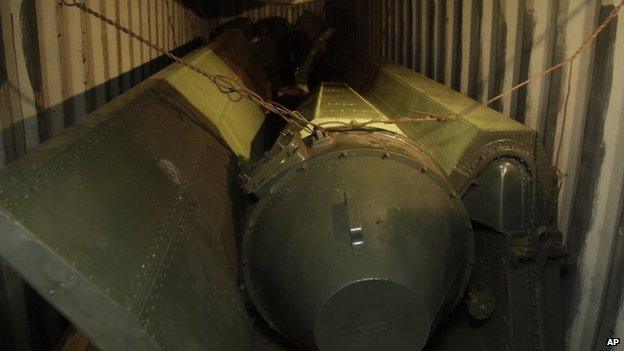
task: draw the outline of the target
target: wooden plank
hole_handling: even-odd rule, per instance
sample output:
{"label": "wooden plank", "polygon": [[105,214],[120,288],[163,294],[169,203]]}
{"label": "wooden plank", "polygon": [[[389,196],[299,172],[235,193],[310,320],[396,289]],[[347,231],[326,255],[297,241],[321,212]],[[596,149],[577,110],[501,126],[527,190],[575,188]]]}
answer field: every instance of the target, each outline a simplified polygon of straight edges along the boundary
{"label": "wooden plank", "polygon": [[42,79],[44,117],[47,122],[47,132],[48,136],[52,137],[59,134],[65,127],[63,100],[63,79],[61,67],[61,58],[58,27],[59,26],[57,13],[60,9],[57,3],[48,1],[36,1],[40,60]]}
{"label": "wooden plank", "polygon": [[[502,9],[502,14],[505,22],[506,34],[504,53],[504,69],[502,87],[502,91],[509,89],[518,83],[520,74],[524,25],[525,9],[525,0],[509,0],[501,3]],[[505,115],[515,117],[517,113],[518,92],[516,91],[502,98],[502,111]],[[498,40],[504,40],[499,33]]]}
{"label": "wooden plank", "polygon": [[[528,76],[532,76],[545,70],[553,64],[556,28],[556,2],[536,0],[527,0],[526,4],[527,8],[527,12],[531,18],[532,29],[531,46],[529,58]],[[540,135],[544,135],[546,124],[546,118],[549,102],[550,90],[552,78],[552,74],[530,84],[526,88],[526,100],[524,106],[524,123],[528,126],[537,130]]]}

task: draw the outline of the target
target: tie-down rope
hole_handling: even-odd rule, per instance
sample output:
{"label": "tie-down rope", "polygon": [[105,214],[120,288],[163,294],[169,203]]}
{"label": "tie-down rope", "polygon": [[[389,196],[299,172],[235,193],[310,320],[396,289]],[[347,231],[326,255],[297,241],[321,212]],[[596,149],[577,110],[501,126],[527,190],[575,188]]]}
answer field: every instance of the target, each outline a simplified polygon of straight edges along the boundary
{"label": "tie-down rope", "polygon": [[[290,109],[274,101],[268,101],[252,90],[246,87],[234,78],[210,73],[160,47],[149,40],[77,0],[62,0],[63,4],[70,7],[75,7],[111,26],[182,65],[209,79],[220,91],[228,96],[231,100],[238,101],[243,98],[253,101],[264,109],[281,117],[288,122],[311,132],[316,130],[323,132],[328,128],[324,128],[320,125],[308,120],[298,111]],[[560,62],[538,73],[502,92],[498,95],[484,102],[480,102],[457,114],[447,115],[441,115],[423,111],[412,111],[424,117],[401,117],[390,120],[373,119],[360,123],[335,121],[342,126],[333,129],[347,130],[352,129],[360,129],[371,124],[394,124],[412,122],[445,121],[461,119],[468,114],[483,106],[487,106],[538,79],[568,64],[568,78],[558,145],[554,165],[558,165],[567,114],[567,109],[571,88],[572,67],[575,59],[588,47],[592,44],[609,23],[615,19],[624,6],[624,0],[622,0],[610,13],[605,19],[584,41],[572,54]]]}

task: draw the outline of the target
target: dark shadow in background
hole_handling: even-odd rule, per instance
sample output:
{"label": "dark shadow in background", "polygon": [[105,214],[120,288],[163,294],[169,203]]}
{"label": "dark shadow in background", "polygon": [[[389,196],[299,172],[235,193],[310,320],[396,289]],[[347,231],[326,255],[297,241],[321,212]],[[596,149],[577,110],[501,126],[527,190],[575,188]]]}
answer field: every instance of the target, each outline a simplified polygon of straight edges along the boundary
{"label": "dark shadow in background", "polygon": [[196,14],[201,17],[209,19],[219,19],[225,17],[237,16],[246,11],[251,10],[265,6],[267,4],[260,1],[249,0],[241,1],[223,0],[219,1],[207,0],[175,0]]}

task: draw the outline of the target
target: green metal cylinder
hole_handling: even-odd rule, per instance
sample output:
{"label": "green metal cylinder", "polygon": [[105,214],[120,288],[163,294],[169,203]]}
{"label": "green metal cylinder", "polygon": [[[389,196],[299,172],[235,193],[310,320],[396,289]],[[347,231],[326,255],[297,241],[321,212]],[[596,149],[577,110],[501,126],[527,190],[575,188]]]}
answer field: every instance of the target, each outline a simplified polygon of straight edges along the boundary
{"label": "green metal cylinder", "polygon": [[465,209],[436,165],[410,142],[388,132],[336,133],[312,143],[312,136],[293,147],[304,156],[304,160],[291,166],[277,154],[264,161],[265,169],[280,165],[257,190],[261,197],[252,210],[243,244],[243,270],[245,286],[256,307],[273,328],[308,350],[417,350],[423,347],[433,327],[452,307],[461,295],[469,274],[472,257],[472,232]]}

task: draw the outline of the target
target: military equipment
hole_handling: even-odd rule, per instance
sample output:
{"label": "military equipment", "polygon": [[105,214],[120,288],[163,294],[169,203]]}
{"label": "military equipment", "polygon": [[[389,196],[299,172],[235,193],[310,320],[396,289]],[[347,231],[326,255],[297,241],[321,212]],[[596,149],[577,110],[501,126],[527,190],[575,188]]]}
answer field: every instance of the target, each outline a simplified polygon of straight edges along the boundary
{"label": "military equipment", "polygon": [[[251,208],[243,245],[242,259],[245,287],[256,308],[272,327],[288,338],[308,349],[333,350],[421,350],[431,332],[455,305],[464,292],[474,260],[474,245],[470,219],[498,231],[501,238],[508,236],[517,242],[531,237],[540,226],[548,224],[546,212],[554,206],[552,197],[555,178],[548,166],[533,131],[485,107],[474,107],[475,102],[437,83],[389,62],[365,62],[354,70],[346,83],[323,83],[316,94],[300,107],[312,123],[323,127],[327,132],[313,135],[291,128],[285,130],[273,148],[248,176],[246,189],[259,199]],[[475,319],[485,319],[492,315],[496,302],[492,286],[477,279],[470,283],[468,309]],[[545,329],[526,331],[527,336],[545,334]],[[394,124],[386,122],[409,117],[414,121]],[[432,116],[456,116],[448,121],[436,121]],[[514,299],[513,303],[530,306],[531,300]],[[555,233],[549,243],[557,251],[559,247]],[[483,247],[478,254],[488,256],[493,248]],[[528,251],[538,249],[529,244]]]}
{"label": "military equipment", "polygon": [[[362,61],[342,82],[323,82],[299,107],[313,131],[289,124],[262,158],[264,110],[232,91],[219,90],[210,80],[177,63],[109,103],[86,119],[0,172],[0,254],[46,299],[61,311],[102,350],[278,350],[284,338],[288,349],[321,350],[560,350],[563,341],[560,305],[559,267],[563,253],[560,236],[554,227],[556,180],[534,131],[437,83],[396,64],[381,60]],[[184,58],[208,71],[236,78],[266,98],[271,95],[267,77],[254,60],[239,30],[226,30],[214,42]],[[262,331],[263,321],[280,335]]]}
{"label": "military equipment", "polygon": [[[6,168],[1,173],[0,253],[35,289],[89,336],[93,343],[103,350],[157,350],[162,349],[209,350],[249,350],[251,346],[250,328],[237,284],[234,239],[235,215],[241,205],[231,191],[239,161],[247,162],[261,152],[263,111],[248,100],[232,101],[207,79],[180,65],[173,65],[92,113],[90,117]],[[187,60],[214,73],[237,77],[260,92],[266,88],[266,76],[251,62],[243,41],[233,33],[227,33],[208,46],[187,56]]]}
{"label": "military equipment", "polygon": [[[322,350],[380,350],[386,345],[393,345],[396,350],[419,349],[423,347],[433,326],[446,315],[460,298],[468,279],[473,258],[473,240],[470,222],[465,208],[437,164],[406,138],[382,131],[355,131],[302,141],[299,135],[286,131],[271,155],[251,174],[248,186],[260,199],[251,211],[242,253],[243,271],[247,290],[261,314],[281,333],[309,349],[317,346]],[[364,102],[345,85],[324,85],[315,104],[319,115]]]}

